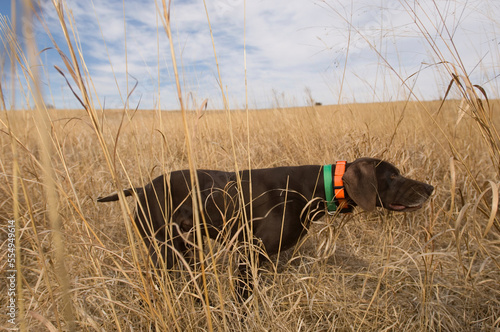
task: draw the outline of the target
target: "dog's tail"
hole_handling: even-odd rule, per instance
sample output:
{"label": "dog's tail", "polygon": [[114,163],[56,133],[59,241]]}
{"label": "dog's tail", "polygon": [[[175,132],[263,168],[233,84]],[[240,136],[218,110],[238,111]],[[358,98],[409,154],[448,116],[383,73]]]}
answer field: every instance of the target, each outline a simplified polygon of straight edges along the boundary
{"label": "dog's tail", "polygon": [[[115,201],[119,200],[119,196],[118,193],[113,194],[108,196],[102,197],[97,198],[97,202],[106,202]],[[131,196],[135,193],[133,192],[137,192],[139,193],[143,191],[143,188],[130,188],[123,190],[123,192],[126,197],[129,196]]]}

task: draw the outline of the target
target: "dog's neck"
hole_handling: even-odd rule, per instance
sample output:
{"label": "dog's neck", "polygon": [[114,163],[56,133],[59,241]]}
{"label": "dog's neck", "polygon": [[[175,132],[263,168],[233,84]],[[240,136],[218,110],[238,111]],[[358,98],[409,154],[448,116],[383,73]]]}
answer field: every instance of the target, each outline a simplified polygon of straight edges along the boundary
{"label": "dog's neck", "polygon": [[338,161],[335,165],[323,165],[323,172],[325,192],[325,197],[327,204],[327,209],[330,214],[339,213],[347,213],[352,212],[352,207],[349,203],[348,197],[343,184],[342,177],[345,172],[347,161]]}

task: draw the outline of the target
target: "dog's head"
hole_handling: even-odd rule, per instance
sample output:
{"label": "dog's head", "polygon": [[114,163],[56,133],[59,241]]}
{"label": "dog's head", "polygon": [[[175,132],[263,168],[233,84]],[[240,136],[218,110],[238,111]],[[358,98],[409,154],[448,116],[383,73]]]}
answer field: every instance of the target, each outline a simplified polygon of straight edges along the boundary
{"label": "dog's head", "polygon": [[342,179],[348,196],[359,206],[366,211],[372,211],[377,205],[393,211],[413,211],[421,208],[423,203],[427,200],[434,190],[433,186],[422,182],[406,178],[400,172],[395,166],[388,162],[371,158],[360,158],[349,164]]}

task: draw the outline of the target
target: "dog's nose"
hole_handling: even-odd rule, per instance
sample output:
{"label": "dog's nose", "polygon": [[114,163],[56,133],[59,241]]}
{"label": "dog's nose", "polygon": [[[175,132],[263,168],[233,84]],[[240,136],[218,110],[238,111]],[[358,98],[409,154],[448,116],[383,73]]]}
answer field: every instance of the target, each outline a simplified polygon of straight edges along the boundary
{"label": "dog's nose", "polygon": [[432,185],[428,184],[426,184],[425,189],[426,193],[429,195],[431,195],[434,190],[434,187]]}

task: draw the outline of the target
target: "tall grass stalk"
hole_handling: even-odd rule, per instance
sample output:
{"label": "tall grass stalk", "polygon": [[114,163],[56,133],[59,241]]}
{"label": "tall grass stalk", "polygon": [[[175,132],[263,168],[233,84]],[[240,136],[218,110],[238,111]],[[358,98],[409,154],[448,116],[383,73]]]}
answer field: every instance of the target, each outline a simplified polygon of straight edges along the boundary
{"label": "tall grass stalk", "polygon": [[[39,148],[41,152],[41,166],[43,177],[43,183],[47,199],[47,209],[48,219],[51,225],[52,239],[54,248],[55,268],[56,275],[61,288],[61,302],[56,305],[61,313],[68,328],[71,331],[75,330],[75,326],[73,304],[70,293],[70,283],[65,264],[65,258],[66,254],[60,215],[58,211],[59,200],[57,190],[56,177],[55,170],[52,163],[52,157],[54,153],[54,137],[52,137],[52,125],[44,103],[41,90],[39,73],[38,68],[38,53],[34,36],[33,26],[34,22],[33,17],[33,6],[31,1],[24,0],[24,25],[23,27],[26,37],[25,41],[28,57],[30,81],[29,89],[35,103],[34,116],[40,140],[39,143]],[[24,307],[22,299],[22,292],[20,292],[20,315],[24,316]],[[20,269],[18,275],[22,275]]]}
{"label": "tall grass stalk", "polygon": [[[182,115],[186,141],[189,164],[191,184],[191,188],[199,188],[195,162],[191,143],[190,132],[188,127],[186,111],[183,101],[177,66],[173,39],[172,38],[170,23],[170,2],[167,10],[166,0],[162,0],[163,8],[165,29],[169,40],[172,63],[173,65],[178,97]],[[197,252],[199,255],[205,303],[204,308],[206,312],[206,316],[209,331],[213,331],[210,307],[210,301],[207,289],[207,281],[205,265],[205,259],[203,249],[203,234],[208,234],[207,224],[203,214],[199,212],[202,210],[202,203],[200,191],[195,189],[192,190],[193,216],[196,233],[197,244],[198,248]],[[204,229],[202,234],[201,224],[203,223]],[[199,220],[201,216],[203,220]]]}

